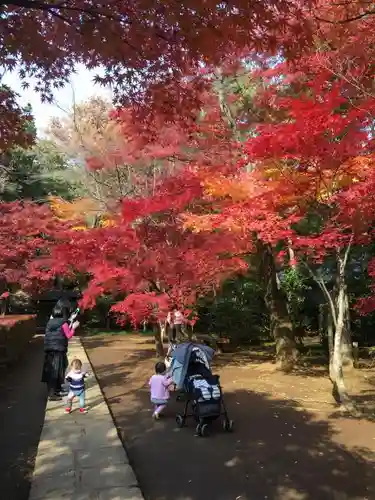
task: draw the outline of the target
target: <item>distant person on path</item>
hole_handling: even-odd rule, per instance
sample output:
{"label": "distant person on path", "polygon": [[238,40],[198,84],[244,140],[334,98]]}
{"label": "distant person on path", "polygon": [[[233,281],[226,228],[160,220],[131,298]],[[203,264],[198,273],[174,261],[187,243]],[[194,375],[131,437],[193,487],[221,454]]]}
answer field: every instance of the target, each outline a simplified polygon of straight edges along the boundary
{"label": "distant person on path", "polygon": [[67,399],[67,406],[65,412],[70,414],[72,410],[72,404],[75,397],[78,397],[79,401],[79,409],[80,413],[87,413],[87,410],[85,406],[85,379],[88,374],[82,370],[82,364],[81,360],[74,358],[70,366],[70,370],[67,375],[66,379],[69,383],[69,393]]}
{"label": "distant person on path", "polygon": [[68,340],[74,335],[75,331],[79,325],[78,321],[74,322],[72,326],[69,326],[70,309],[64,305],[56,304],[51,317],[47,323],[45,332],[44,347],[45,354],[42,377],[42,382],[47,384],[49,400],[60,400],[62,396],[62,384],[64,383],[66,370],[68,365],[67,353],[68,347]]}
{"label": "distant person on path", "polygon": [[155,366],[155,374],[150,378],[149,383],[151,395],[151,401],[154,406],[154,411],[152,416],[155,420],[159,419],[160,415],[165,409],[168,403],[170,397],[169,388],[173,383],[172,378],[166,374],[166,366],[164,362],[157,362]]}
{"label": "distant person on path", "polygon": [[184,321],[184,317],[181,311],[175,305],[167,315],[168,331],[168,337],[170,343],[174,343],[181,338],[182,328]]}

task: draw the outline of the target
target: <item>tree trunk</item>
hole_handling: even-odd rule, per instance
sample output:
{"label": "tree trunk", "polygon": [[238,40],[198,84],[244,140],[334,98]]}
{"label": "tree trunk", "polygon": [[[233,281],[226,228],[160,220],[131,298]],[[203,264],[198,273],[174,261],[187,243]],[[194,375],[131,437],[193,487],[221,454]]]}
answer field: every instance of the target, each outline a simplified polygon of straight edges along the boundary
{"label": "tree trunk", "polygon": [[270,314],[271,331],[276,345],[276,362],[278,369],[288,372],[293,369],[298,359],[299,355],[295,339],[292,322],[287,308],[286,299],[282,291],[277,285],[277,276],[273,253],[270,245],[262,245],[263,249],[263,256],[264,272],[267,279],[267,291],[265,301],[269,310]]}
{"label": "tree trunk", "polygon": [[273,325],[273,335],[276,345],[276,363],[278,368],[286,372],[292,371],[299,357],[299,352],[294,337],[293,326],[288,314],[285,302],[278,297],[274,297],[270,299],[271,318]]}
{"label": "tree trunk", "polygon": [[340,252],[340,248],[336,249],[337,276],[335,289],[330,293],[322,277],[314,273],[306,263],[306,266],[320,287],[327,301],[328,309],[328,321],[327,325],[328,333],[329,359],[329,375],[333,385],[332,394],[337,403],[352,413],[358,412],[349,396],[345,386],[343,367],[343,339],[345,332],[345,322],[347,319],[347,309],[348,305],[347,298],[345,276],[346,266],[350,251],[353,237],[351,237],[343,256]]}
{"label": "tree trunk", "polygon": [[164,343],[167,338],[167,322],[165,321],[159,321],[159,325],[161,338],[162,343]]}
{"label": "tree trunk", "polygon": [[111,320],[110,315],[111,314],[107,313],[105,323],[105,327],[108,331],[109,330],[111,325],[110,324]]}
{"label": "tree trunk", "polygon": [[345,286],[344,295],[344,325],[342,339],[341,349],[343,364],[344,366],[352,368],[353,366],[353,355],[352,346],[351,331],[349,311],[349,303],[347,290]]}
{"label": "tree trunk", "polygon": [[187,332],[188,340],[191,342],[193,338],[194,332],[194,326],[192,325],[191,324],[189,328],[187,328]]}
{"label": "tree trunk", "polygon": [[339,291],[340,287],[343,287],[342,294],[343,292],[343,306],[344,310],[343,325],[342,337],[341,344],[341,354],[342,358],[343,366],[353,367],[353,356],[352,349],[350,325],[349,308],[349,303],[346,284],[345,279],[345,270],[343,275],[341,278],[341,269],[342,261],[341,256],[337,252],[336,257],[337,272],[336,283],[333,292],[335,298],[335,302],[336,312],[339,308],[338,302],[339,298]]}
{"label": "tree trunk", "polygon": [[318,323],[319,333],[320,337],[324,337],[325,333],[325,320],[324,322],[325,316],[325,309],[324,304],[320,304],[319,307]]}
{"label": "tree trunk", "polygon": [[329,368],[329,375],[331,380],[335,379],[334,378],[333,356],[334,346],[334,327],[332,315],[329,309],[327,311],[327,326],[328,346]]}
{"label": "tree trunk", "polygon": [[288,248],[289,260],[289,264],[291,268],[296,269],[297,265],[296,264],[296,260],[294,250],[293,248],[291,239],[289,237],[288,242]]}
{"label": "tree trunk", "polygon": [[159,326],[156,322],[153,326],[156,353],[158,357],[163,358],[165,354],[164,349],[163,343],[161,335],[161,330]]}
{"label": "tree trunk", "polygon": [[345,252],[345,256],[342,258],[338,250],[337,253],[338,272],[337,283],[336,316],[334,342],[332,360],[332,369],[330,374],[333,385],[333,389],[332,394],[336,401],[347,410],[352,411],[354,410],[354,406],[347,392],[344,379],[343,368],[343,361],[342,350],[343,338],[345,329],[346,311],[347,304],[346,299],[346,293],[345,272],[346,264],[350,250],[351,244],[349,244]]}
{"label": "tree trunk", "polygon": [[332,374],[331,374],[333,385],[333,396],[337,402],[347,407],[351,402],[345,386],[343,371],[342,344],[343,334],[345,326],[345,296],[344,283],[340,283],[340,288],[338,293],[337,304],[338,308],[337,313],[336,325],[332,361]]}

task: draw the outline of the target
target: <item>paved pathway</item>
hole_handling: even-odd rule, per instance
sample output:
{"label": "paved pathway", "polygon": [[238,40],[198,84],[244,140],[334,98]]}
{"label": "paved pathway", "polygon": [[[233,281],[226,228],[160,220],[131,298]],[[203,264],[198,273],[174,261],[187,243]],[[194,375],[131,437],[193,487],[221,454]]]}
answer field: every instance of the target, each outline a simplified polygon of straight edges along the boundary
{"label": "paved pathway", "polygon": [[[61,403],[49,402],[47,404],[44,424],[38,448],[29,500],[143,500],[137,481],[119,437],[106,403],[94,375],[87,382],[87,398],[88,414],[79,414],[76,404],[71,415],[64,414],[64,407]],[[69,358],[78,357],[86,365],[91,366],[79,338],[70,340],[69,349]]]}

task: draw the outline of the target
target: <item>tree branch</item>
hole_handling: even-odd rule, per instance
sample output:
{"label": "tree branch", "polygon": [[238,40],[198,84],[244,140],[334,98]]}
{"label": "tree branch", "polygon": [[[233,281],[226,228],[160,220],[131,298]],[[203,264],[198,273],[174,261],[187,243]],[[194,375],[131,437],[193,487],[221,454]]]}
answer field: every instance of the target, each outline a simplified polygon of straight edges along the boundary
{"label": "tree branch", "polygon": [[333,320],[335,328],[336,328],[337,324],[336,315],[336,311],[335,306],[330,293],[327,288],[322,278],[317,276],[313,271],[309,265],[304,260],[300,261],[305,265],[306,268],[310,273],[313,278],[321,289],[327,300],[329,304],[331,311],[332,320]]}
{"label": "tree branch", "polygon": [[349,242],[345,251],[343,262],[343,270],[345,270],[348,258],[351,248],[353,240],[353,234],[352,232]]}
{"label": "tree branch", "polygon": [[335,21],[337,20],[332,20],[321,18],[318,16],[314,16],[314,18],[318,21],[336,25],[340,25],[345,24],[359,20],[367,16],[371,15],[375,15],[375,9],[369,9],[371,10],[367,10],[362,13],[352,17],[341,20]]}

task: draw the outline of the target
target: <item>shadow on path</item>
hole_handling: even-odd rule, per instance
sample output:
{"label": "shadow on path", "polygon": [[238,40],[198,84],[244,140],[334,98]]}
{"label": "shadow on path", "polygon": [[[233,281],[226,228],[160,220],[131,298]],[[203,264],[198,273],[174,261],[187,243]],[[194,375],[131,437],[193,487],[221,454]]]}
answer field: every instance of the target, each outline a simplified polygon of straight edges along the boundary
{"label": "shadow on path", "polygon": [[1,498],[5,500],[27,500],[28,498],[36,453],[44,420],[46,401],[46,393],[44,385],[40,381],[43,358],[43,338],[37,337],[30,342],[28,349],[23,358],[7,370],[0,370],[0,469]]}
{"label": "shadow on path", "polygon": [[148,376],[152,373],[153,360],[146,360],[141,353],[138,364],[130,353],[128,343],[120,362],[118,344],[114,353],[108,345],[88,352],[125,444],[146,500],[262,500],[370,500],[375,498],[375,478],[373,472],[373,462],[361,459],[367,451],[343,446],[334,441],[335,428],[332,422],[319,419],[296,402],[276,399],[274,394],[258,393],[241,389],[224,395],[231,418],[235,419],[236,431],[232,434],[223,433],[217,424],[217,432],[207,439],[194,438],[194,423],[183,429],[177,429],[174,420],[174,412],[181,410],[181,405],[175,402],[170,405],[169,417],[154,423],[151,418],[148,390],[144,386]]}

